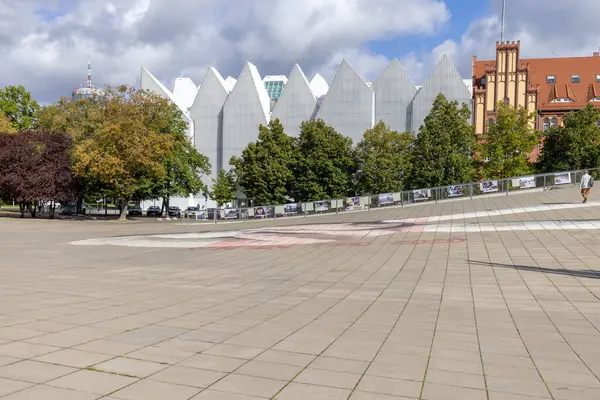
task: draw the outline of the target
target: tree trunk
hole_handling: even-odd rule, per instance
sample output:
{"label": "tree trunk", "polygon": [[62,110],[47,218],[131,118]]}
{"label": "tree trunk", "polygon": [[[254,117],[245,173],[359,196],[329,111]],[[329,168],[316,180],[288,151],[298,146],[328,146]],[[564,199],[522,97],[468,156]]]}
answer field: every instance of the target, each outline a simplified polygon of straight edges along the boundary
{"label": "tree trunk", "polygon": [[25,218],[25,212],[26,210],[25,203],[24,201],[20,201],[19,204],[20,214],[20,218]]}
{"label": "tree trunk", "polygon": [[52,201],[49,206],[49,217],[50,219],[54,219],[55,215],[56,203],[55,201]]}
{"label": "tree trunk", "polygon": [[28,210],[29,210],[32,217],[32,218],[36,218],[37,206],[35,203],[31,203],[27,205]]}
{"label": "tree trunk", "polygon": [[167,216],[165,214],[165,201],[163,197],[161,204],[161,217],[165,218],[163,217]]}
{"label": "tree trunk", "polygon": [[120,216],[119,220],[123,221],[127,220],[127,210],[128,200],[120,200]]}
{"label": "tree trunk", "polygon": [[76,214],[81,214],[82,212],[83,199],[83,195],[77,197],[76,208]]}
{"label": "tree trunk", "polygon": [[169,215],[170,198],[167,196],[168,197],[164,198],[165,208],[167,218],[171,217]]}

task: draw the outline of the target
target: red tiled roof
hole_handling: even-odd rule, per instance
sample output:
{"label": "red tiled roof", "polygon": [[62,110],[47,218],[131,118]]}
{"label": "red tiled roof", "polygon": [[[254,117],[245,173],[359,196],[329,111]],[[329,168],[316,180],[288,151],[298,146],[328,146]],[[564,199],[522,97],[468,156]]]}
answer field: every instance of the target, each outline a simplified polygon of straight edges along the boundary
{"label": "red tiled roof", "polygon": [[[519,66],[529,66],[529,86],[538,88],[538,106],[541,111],[550,110],[575,109],[585,107],[591,98],[600,96],[600,83],[596,81],[596,75],[600,75],[600,56],[595,55],[591,57],[529,59],[520,59]],[[475,75],[477,80],[485,76],[486,70],[494,70],[496,66],[496,61],[481,61],[475,60]],[[557,83],[553,84],[546,83],[547,75],[554,75]],[[551,103],[551,101],[558,98],[570,98],[573,102],[563,102]],[[579,75],[581,83],[572,83],[571,75]],[[595,95],[590,97],[591,93]]]}

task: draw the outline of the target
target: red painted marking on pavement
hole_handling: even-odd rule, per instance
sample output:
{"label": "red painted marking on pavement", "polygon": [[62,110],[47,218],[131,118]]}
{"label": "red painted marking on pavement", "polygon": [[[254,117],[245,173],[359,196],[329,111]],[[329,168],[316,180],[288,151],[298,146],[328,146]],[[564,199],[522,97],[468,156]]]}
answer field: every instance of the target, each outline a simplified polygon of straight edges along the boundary
{"label": "red painted marking on pavement", "polygon": [[[190,251],[211,250],[234,250],[239,249],[258,250],[287,249],[296,246],[292,244],[278,245],[264,245],[256,244],[245,246],[238,243],[234,246],[227,244],[232,242],[222,242],[221,245],[196,248],[189,248]],[[404,245],[425,245],[430,244],[434,245],[439,244],[456,244],[463,243],[467,240],[463,238],[454,238],[450,239],[415,240],[396,241],[385,243],[388,245],[393,245],[397,246]],[[320,243],[306,244],[307,246],[318,247],[327,247],[331,248],[340,247],[363,247],[368,246],[372,242],[335,242],[333,243]]]}

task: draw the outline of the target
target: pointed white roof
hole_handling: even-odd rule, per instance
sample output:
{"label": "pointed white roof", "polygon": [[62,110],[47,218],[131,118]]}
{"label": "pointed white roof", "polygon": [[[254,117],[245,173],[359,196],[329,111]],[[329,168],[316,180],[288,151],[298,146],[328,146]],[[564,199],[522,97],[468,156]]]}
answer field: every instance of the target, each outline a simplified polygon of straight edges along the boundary
{"label": "pointed white roof", "polygon": [[219,87],[222,91],[223,97],[222,101],[224,102],[229,91],[227,90],[226,83],[222,76],[213,66],[208,68],[202,83],[198,88],[196,96],[190,108],[190,115],[196,116],[201,103],[207,100],[206,95],[206,91],[212,95],[215,93],[215,89],[219,92]]}
{"label": "pointed white roof", "polygon": [[[211,66],[209,68],[205,77],[205,81],[209,75],[214,75],[214,76],[221,84],[221,85],[227,89],[227,81],[223,79],[222,75],[219,73],[217,69]],[[228,79],[233,79],[235,83],[235,79],[231,77],[228,77]]]}
{"label": "pointed white roof", "polygon": [[329,86],[327,82],[321,75],[317,73],[313,78],[310,83],[310,87],[315,96],[320,97],[326,95],[329,90]]}
{"label": "pointed white roof", "polygon": [[174,84],[173,95],[179,106],[184,109],[188,109],[192,104],[196,96],[198,89],[194,82],[189,78],[180,77],[176,79]]}
{"label": "pointed white roof", "polygon": [[262,81],[262,79],[255,65],[247,61],[239,77],[238,78],[238,82],[242,79],[251,79],[254,86],[265,115],[266,120],[269,121],[270,107],[270,98],[266,89]]}
{"label": "pointed white roof", "polygon": [[313,92],[311,85],[305,75],[299,64],[295,63],[292,68],[289,75],[289,80],[298,80],[304,84],[309,90],[315,99],[315,101],[318,96]]}
{"label": "pointed white roof", "polygon": [[141,88],[145,90],[149,90],[166,97],[175,102],[172,92],[165,86],[152,74],[146,69],[142,65],[141,70]]}
{"label": "pointed white roof", "polygon": [[232,91],[237,81],[236,79],[230,76],[228,76],[225,80],[225,88],[230,92]]}
{"label": "pointed white roof", "polygon": [[145,90],[149,90],[167,98],[179,107],[183,114],[186,119],[190,122],[189,116],[187,108],[182,108],[182,105],[176,99],[172,92],[155,77],[146,69],[142,65],[141,70],[141,88]]}

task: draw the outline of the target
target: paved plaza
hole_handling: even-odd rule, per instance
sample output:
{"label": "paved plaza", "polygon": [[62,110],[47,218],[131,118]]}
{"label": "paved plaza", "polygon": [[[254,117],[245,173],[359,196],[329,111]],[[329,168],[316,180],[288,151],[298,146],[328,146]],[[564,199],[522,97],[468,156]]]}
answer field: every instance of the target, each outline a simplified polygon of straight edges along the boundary
{"label": "paved plaza", "polygon": [[570,188],[314,217],[220,224],[146,221],[129,222],[21,220],[0,218],[0,400],[167,400],[336,399],[517,400],[553,399],[600,400],[600,200],[581,205],[578,190]]}

